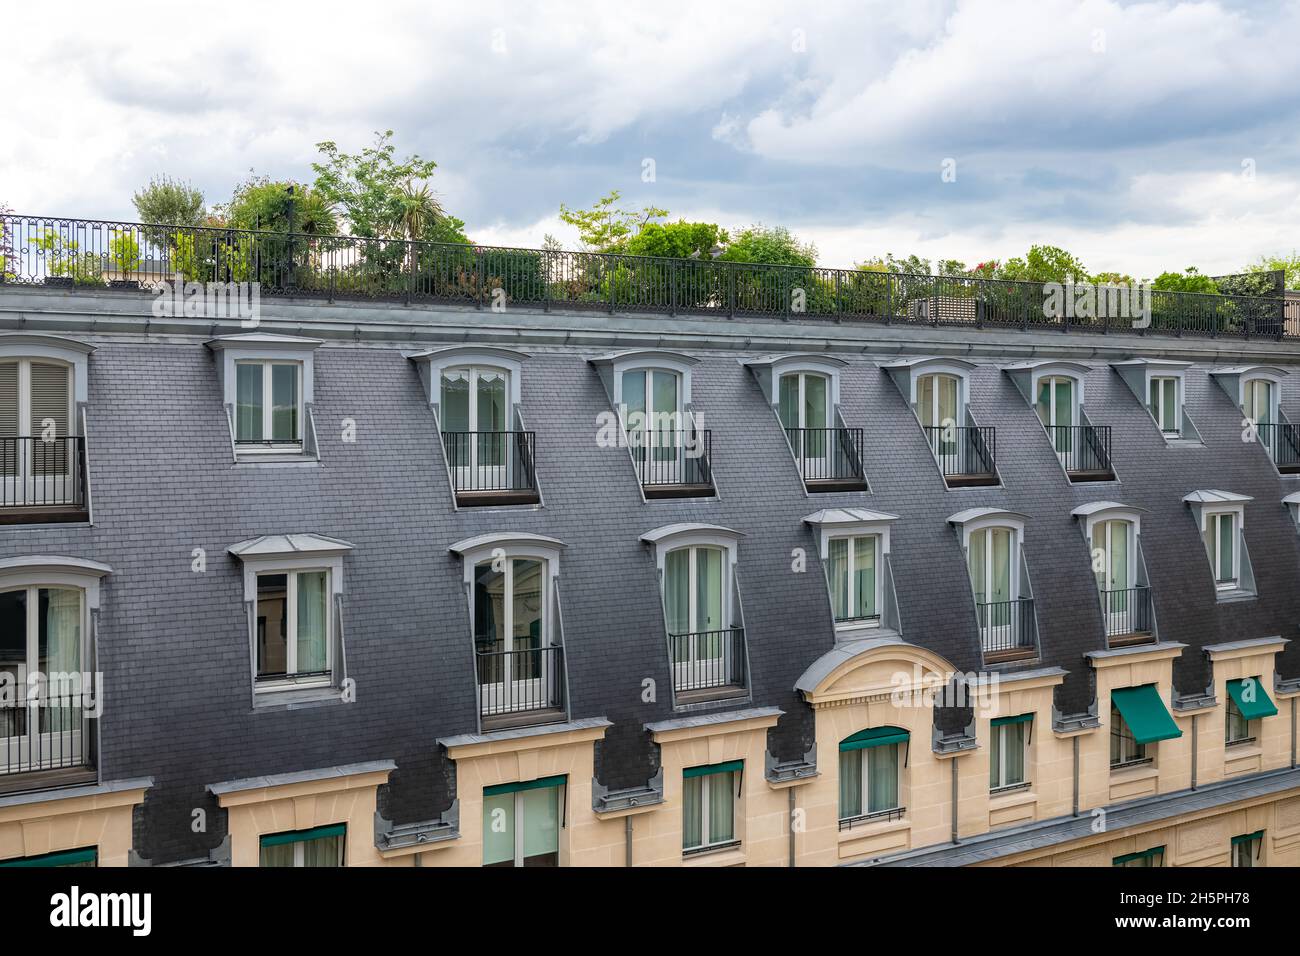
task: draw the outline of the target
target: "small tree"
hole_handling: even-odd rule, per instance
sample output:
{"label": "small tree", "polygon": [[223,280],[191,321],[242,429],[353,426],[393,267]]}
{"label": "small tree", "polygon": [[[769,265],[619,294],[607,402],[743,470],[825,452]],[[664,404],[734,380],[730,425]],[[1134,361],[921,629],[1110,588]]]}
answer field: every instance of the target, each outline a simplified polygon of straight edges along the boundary
{"label": "small tree", "polygon": [[133,193],[133,202],[140,220],[145,223],[197,227],[203,225],[206,217],[206,207],[203,193],[184,182],[162,175],[152,179],[146,187]]}
{"label": "small tree", "polygon": [[1277,271],[1285,272],[1285,289],[1300,289],[1300,252],[1293,250],[1288,254],[1263,255],[1254,263],[1246,267],[1248,272],[1257,273]]}
{"label": "small tree", "polygon": [[679,221],[674,223],[649,223],[643,226],[638,233],[627,240],[621,251],[631,255],[667,258],[684,258],[707,259],[714,258],[721,254],[728,240],[728,232],[715,223]]}
{"label": "small tree", "polygon": [[1152,289],[1162,291],[1217,294],[1219,290],[1215,282],[1211,277],[1203,275],[1194,267],[1188,267],[1183,273],[1167,272],[1161,274],[1152,282]]}
{"label": "small tree", "polygon": [[779,265],[801,266],[811,268],[815,266],[817,253],[815,245],[802,243],[786,226],[766,227],[760,224],[755,224],[735,234],[720,257],[724,261]]}
{"label": "small tree", "polygon": [[668,214],[668,210],[652,206],[645,206],[638,210],[618,207],[622,194],[617,190],[611,190],[608,194],[598,199],[590,209],[572,209],[561,203],[559,215],[561,220],[577,229],[583,247],[589,251],[604,252],[622,251],[627,242],[655,220],[665,218]]}
{"label": "small tree", "polygon": [[109,258],[119,279],[126,279],[129,275],[138,271],[141,265],[140,245],[134,234],[130,232],[116,230],[112,232],[109,244]]}

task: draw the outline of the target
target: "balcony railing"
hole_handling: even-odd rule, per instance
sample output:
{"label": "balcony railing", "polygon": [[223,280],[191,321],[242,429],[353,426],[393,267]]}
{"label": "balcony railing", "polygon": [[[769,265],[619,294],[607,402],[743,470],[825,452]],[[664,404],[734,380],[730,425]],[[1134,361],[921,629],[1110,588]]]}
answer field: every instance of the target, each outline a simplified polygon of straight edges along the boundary
{"label": "balcony railing", "polygon": [[996,429],[991,426],[924,426],[927,440],[939,464],[943,476],[950,484],[967,483],[993,483],[996,479],[995,463],[996,459]]}
{"label": "balcony railing", "polygon": [[467,432],[442,432],[453,489],[458,498],[493,503],[503,498],[526,500],[537,500],[537,491],[535,472],[535,433],[530,431],[489,431]]}
{"label": "balcony railing", "polygon": [[11,790],[11,785],[6,776],[47,771],[94,767],[96,737],[91,716],[85,704],[94,703],[79,694],[58,696],[43,696],[35,700],[10,704],[0,707],[0,790]]}
{"label": "balcony railing", "polygon": [[646,429],[630,429],[627,434],[639,480],[648,495],[663,495],[684,494],[691,495],[712,494],[711,449],[711,429],[678,430],[650,428]]}
{"label": "balcony railing", "polygon": [[149,288],[180,275],[187,281],[257,281],[262,295],[462,303],[480,308],[504,297],[511,306],[647,313],[778,316],[828,320],[1109,333],[1300,338],[1300,324],[1283,298],[1280,282],[1220,282],[1220,287],[1259,294],[1210,294],[1152,291],[1149,315],[1131,315],[1099,286],[1103,318],[1074,316],[1053,304],[1063,296],[1040,283],[705,260],[679,259],[218,228],[194,228],[98,220],[8,215],[0,217],[0,248],[9,248],[0,272],[5,283],[91,288]]}
{"label": "balcony railing", "polygon": [[1293,473],[1300,472],[1300,426],[1287,423],[1279,424],[1260,424],[1256,425],[1258,439],[1265,447],[1280,473]]}
{"label": "balcony railing", "polygon": [[69,436],[47,440],[39,437],[0,437],[0,509],[66,510],[76,512],[86,507],[86,466],[84,440],[80,437]]}
{"label": "balcony railing", "polygon": [[811,490],[819,490],[818,485],[831,491],[852,487],[859,488],[865,485],[861,450],[863,446],[863,430],[859,428],[836,427],[832,428],[786,428],[787,437],[802,477]]}
{"label": "balcony railing", "polygon": [[1027,656],[1036,650],[1033,598],[1025,598],[996,602],[985,602],[977,595],[976,610],[983,652],[987,656]]}
{"label": "balcony railing", "polygon": [[1052,445],[1066,472],[1074,480],[1099,480],[1113,477],[1111,454],[1111,426],[1076,425],[1066,426],[1051,425],[1046,426]]}
{"label": "balcony railing", "polygon": [[544,711],[564,711],[563,647],[555,645],[545,647],[527,648],[504,651],[476,651],[476,663],[481,715],[485,718],[502,718]]}
{"label": "balcony railing", "polygon": [[703,691],[746,686],[746,661],[744,631],[740,626],[724,629],[685,633],[670,633],[669,640],[675,687],[678,692]]}
{"label": "balcony railing", "polygon": [[1104,590],[1100,592],[1107,638],[1141,637],[1151,633],[1153,628],[1151,594],[1149,586],[1140,586],[1132,588]]}

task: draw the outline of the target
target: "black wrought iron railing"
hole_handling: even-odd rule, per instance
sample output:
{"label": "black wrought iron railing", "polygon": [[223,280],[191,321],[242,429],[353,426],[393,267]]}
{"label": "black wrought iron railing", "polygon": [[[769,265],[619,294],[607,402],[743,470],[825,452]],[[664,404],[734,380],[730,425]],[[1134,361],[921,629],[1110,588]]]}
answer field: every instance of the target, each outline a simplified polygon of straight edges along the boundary
{"label": "black wrought iron railing", "polygon": [[85,767],[93,768],[95,764],[96,738],[92,712],[97,703],[79,694],[69,694],[8,701],[0,708],[0,776],[14,774]]}
{"label": "black wrought iron railing", "polygon": [[1100,592],[1107,636],[1115,636],[1137,634],[1146,634],[1152,632],[1152,606],[1150,589],[1147,585],[1130,588],[1104,590]]}
{"label": "black wrought iron railing", "polygon": [[1111,426],[1077,425],[1066,426],[1050,425],[1045,426],[1053,447],[1061,461],[1067,474],[1108,474],[1112,473],[1111,452]]}
{"label": "black wrought iron railing", "polygon": [[86,470],[84,441],[80,436],[47,439],[37,437],[0,437],[0,508],[28,507],[37,508],[85,508]]}
{"label": "black wrought iron railing", "polygon": [[1263,444],[1279,470],[1300,470],[1300,426],[1288,423],[1278,424],[1259,424],[1255,426],[1259,442]]}
{"label": "black wrought iron railing", "polygon": [[543,710],[564,709],[563,648],[557,644],[544,647],[519,648],[507,651],[479,650],[475,653],[481,716],[498,717]]}
{"label": "black wrought iron railing", "polygon": [[804,482],[827,481],[863,481],[864,477],[862,460],[863,432],[861,428],[836,427],[832,428],[785,428],[787,437]]}
{"label": "black wrought iron railing", "polygon": [[986,602],[977,594],[976,607],[983,651],[987,654],[1032,650],[1036,648],[1033,598],[1025,598],[996,602]]}
{"label": "black wrought iron railing", "polygon": [[535,433],[531,431],[444,431],[442,434],[454,491],[458,493],[496,492],[521,493],[536,491],[535,470]]}
{"label": "black wrought iron railing", "polygon": [[74,218],[7,215],[0,217],[1,247],[10,250],[0,267],[3,283],[92,288],[153,288],[180,275],[187,281],[258,281],[260,294],[460,303],[481,307],[501,303],[524,307],[726,315],[758,315],[897,323],[1115,333],[1300,338],[1300,319],[1273,284],[1220,284],[1234,295],[1155,291],[1138,308],[1122,289],[1097,286],[1098,309],[1065,309],[1070,290],[1031,282],[891,273],[862,269],[842,269],[667,258],[204,227],[196,228]]}
{"label": "black wrought iron railing", "polygon": [[648,488],[667,486],[712,486],[711,459],[711,429],[685,429],[631,428],[627,433],[634,463],[642,486]]}
{"label": "black wrought iron railing", "polygon": [[923,426],[928,442],[938,461],[941,471],[945,478],[958,478],[982,476],[992,476],[995,472],[996,450],[996,429],[991,426]]}
{"label": "black wrought iron railing", "polygon": [[255,683],[259,685],[265,685],[295,683],[323,683],[332,677],[332,671],[327,669],[320,670],[298,671],[293,672],[281,671],[260,671],[256,674]]}
{"label": "black wrought iron railing", "polygon": [[901,806],[883,810],[841,818],[838,822],[839,831],[850,830],[859,825],[874,822],[894,821],[903,819],[906,813],[906,807]]}
{"label": "black wrought iron railing", "polygon": [[675,686],[678,691],[703,690],[727,687],[746,687],[746,661],[744,631],[740,626],[724,629],[683,633],[670,633],[669,640]]}

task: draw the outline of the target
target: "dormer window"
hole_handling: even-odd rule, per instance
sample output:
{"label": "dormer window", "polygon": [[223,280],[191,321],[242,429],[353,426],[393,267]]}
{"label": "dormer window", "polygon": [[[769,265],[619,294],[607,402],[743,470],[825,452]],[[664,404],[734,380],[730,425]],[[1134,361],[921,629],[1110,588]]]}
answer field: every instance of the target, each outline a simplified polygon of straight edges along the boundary
{"label": "dormer window", "polygon": [[995,428],[977,426],[969,410],[969,373],[975,366],[957,359],[917,358],[897,361],[882,366],[907,399],[917,418],[930,449],[949,488],[997,485]]}
{"label": "dormer window", "polygon": [[804,521],[817,530],[836,633],[850,634],[860,628],[885,626],[897,629],[897,614],[892,599],[892,585],[887,585],[890,527],[896,516],[861,508],[825,509],[805,517]]}
{"label": "dormer window", "polygon": [[523,363],[527,354],[497,347],[475,348],[456,346],[408,355],[417,366],[439,427],[450,481],[458,507],[533,504],[540,502],[536,473],[536,435],[522,426],[521,389]]}
{"label": "dormer window", "polygon": [[610,355],[590,360],[601,376],[611,398],[618,421],[619,441],[625,442],[645,498],[711,497],[715,494],[711,466],[711,431],[699,426],[691,402],[691,373],[698,360],[678,353],[656,350],[640,350]]}
{"label": "dormer window", "polygon": [[1104,626],[1108,647],[1128,646],[1153,639],[1154,627],[1150,586],[1140,545],[1141,510],[1112,501],[1097,501],[1075,508],[1072,513],[1081,522],[1089,549],[1087,556],[1095,578],[1102,607]]}
{"label": "dormer window", "polygon": [[1089,368],[1078,363],[1061,361],[1030,361],[1010,364],[1005,371],[1032,406],[1052,448],[1071,482],[1104,481],[1114,479],[1111,457],[1111,431],[1109,426],[1092,424],[1084,410],[1084,384]]}
{"label": "dormer window", "polygon": [[1215,591],[1220,600],[1255,596],[1255,587],[1253,571],[1244,535],[1245,504],[1253,499],[1247,496],[1216,490],[1204,490],[1191,493],[1182,500],[1191,507],[1200,532],[1213,577]]}
{"label": "dormer window", "polygon": [[9,333],[0,335],[0,515],[6,523],[86,520],[87,510],[85,449],[80,408],[87,400],[87,358],[93,348],[70,340],[49,336]]}
{"label": "dormer window", "polygon": [[786,437],[790,451],[806,491],[820,493],[866,490],[867,485],[863,463],[863,429],[846,426],[840,414],[839,377],[846,362],[826,355],[790,353],[758,359],[745,363],[758,381]]}
{"label": "dormer window", "polygon": [[1185,374],[1191,363],[1166,359],[1139,358],[1113,363],[1112,367],[1147,410],[1163,438],[1170,443],[1200,443],[1200,436],[1190,419],[1185,408],[1186,400]]}
{"label": "dormer window", "polygon": [[1022,566],[1021,545],[1024,527],[1024,516],[991,508],[975,508],[949,517],[949,522],[958,528],[966,556],[982,647],[986,663],[1033,657],[1036,653],[1036,629],[1032,596],[1028,592],[1027,577]]}
{"label": "dormer window", "polygon": [[314,388],[314,359],[320,340],[266,333],[248,333],[217,337],[206,344],[216,357],[235,459],[242,463],[314,463],[318,458],[312,415]]}

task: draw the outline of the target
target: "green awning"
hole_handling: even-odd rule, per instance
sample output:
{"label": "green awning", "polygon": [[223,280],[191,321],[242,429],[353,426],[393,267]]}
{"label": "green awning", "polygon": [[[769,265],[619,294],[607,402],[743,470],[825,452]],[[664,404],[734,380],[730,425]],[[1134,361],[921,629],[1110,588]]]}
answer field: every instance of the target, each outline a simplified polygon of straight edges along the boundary
{"label": "green awning", "polygon": [[1158,856],[1163,856],[1166,847],[1162,845],[1142,851],[1126,854],[1113,858],[1112,864],[1116,866],[1121,866],[1125,864],[1136,860]]}
{"label": "green awning", "polygon": [[991,726],[996,727],[1012,724],[1028,722],[1032,722],[1034,714],[1030,713],[1020,715],[994,718],[991,722]]}
{"label": "green awning", "polygon": [[1253,720],[1276,715],[1279,711],[1268,695],[1261,681],[1257,678],[1229,680],[1227,686],[1228,693],[1246,720]]}
{"label": "green awning", "polygon": [[58,867],[76,865],[88,863],[95,864],[97,860],[97,848],[92,847],[67,851],[57,852],[41,855],[0,861],[0,868],[7,867]]}
{"label": "green awning", "polygon": [[683,773],[683,778],[690,778],[730,772],[739,772],[743,770],[743,760],[734,760],[722,763],[686,768]]}
{"label": "green awning", "polygon": [[1252,833],[1231,837],[1231,843],[1233,846],[1254,841],[1262,838],[1264,831],[1259,830]]}
{"label": "green awning", "polygon": [[516,782],[496,785],[485,787],[483,792],[485,797],[538,789],[553,788],[564,785],[567,779],[566,775],[556,775],[524,782]]}
{"label": "green awning", "polygon": [[332,837],[342,837],[346,831],[346,824],[333,824],[305,830],[286,832],[262,836],[259,843],[263,847],[268,847]]}
{"label": "green awning", "polygon": [[893,744],[906,743],[910,738],[909,732],[902,728],[891,726],[884,726],[860,731],[842,740],[839,745],[839,751],[844,752]]}
{"label": "green awning", "polygon": [[1155,684],[1112,690],[1111,697],[1136,741],[1144,745],[1167,739],[1178,738],[1182,734],[1160,697]]}

